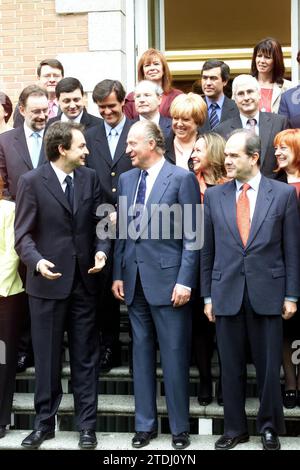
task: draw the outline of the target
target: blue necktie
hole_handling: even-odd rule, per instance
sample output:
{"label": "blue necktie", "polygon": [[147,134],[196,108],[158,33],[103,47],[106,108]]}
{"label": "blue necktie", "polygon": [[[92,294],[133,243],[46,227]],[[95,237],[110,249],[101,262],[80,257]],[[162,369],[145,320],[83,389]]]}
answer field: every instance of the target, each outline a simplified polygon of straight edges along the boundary
{"label": "blue necktie", "polygon": [[118,132],[114,129],[112,128],[108,136],[108,144],[109,146],[112,159],[114,158],[115,152],[118,142]]}
{"label": "blue necktie", "polygon": [[67,185],[65,189],[65,194],[69,203],[71,210],[73,211],[74,196],[74,192],[73,179],[70,175],[68,175],[65,177],[65,181]]}
{"label": "blue necktie", "polygon": [[42,141],[41,135],[37,132],[33,132],[31,135],[32,139],[31,154],[31,159],[33,167],[33,168],[37,168],[39,160],[41,147]]}
{"label": "blue necktie", "polygon": [[140,224],[143,213],[145,201],[146,189],[146,178],[148,174],[148,172],[144,170],[141,172],[141,176],[137,192],[136,200],[135,205],[135,217],[134,221],[137,233],[140,229]]}
{"label": "blue necktie", "polygon": [[211,129],[214,129],[219,123],[219,119],[216,110],[219,107],[217,103],[212,103],[210,106],[210,113],[209,120]]}

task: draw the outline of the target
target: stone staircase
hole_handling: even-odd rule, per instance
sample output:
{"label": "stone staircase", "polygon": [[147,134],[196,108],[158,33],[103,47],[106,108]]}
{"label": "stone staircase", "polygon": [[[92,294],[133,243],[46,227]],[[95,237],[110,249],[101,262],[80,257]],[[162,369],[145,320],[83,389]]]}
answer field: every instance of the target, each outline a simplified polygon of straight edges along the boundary
{"label": "stone staircase", "polygon": [[[131,450],[131,440],[134,430],[134,401],[132,389],[132,378],[126,365],[112,369],[109,373],[101,375],[99,379],[98,422],[97,426],[98,450]],[[191,367],[190,372],[191,391],[190,406],[191,430],[191,445],[187,450],[213,450],[215,440],[223,431],[223,407],[219,406],[215,399],[209,406],[199,406],[197,399],[197,391],[198,373],[195,367]],[[0,450],[21,450],[21,442],[31,430],[33,425],[34,405],[33,399],[34,387],[34,368],[28,368],[25,373],[17,375],[17,390],[14,396],[12,421],[14,425],[6,434],[5,438],[0,439]],[[64,393],[58,412],[56,438],[42,443],[41,449],[50,450],[78,450],[78,433],[74,432],[73,413],[73,399],[70,386],[70,367],[66,361],[62,369],[62,381]],[[248,393],[249,397],[246,402],[246,412],[249,419],[250,441],[238,446],[238,450],[262,450],[260,436],[255,436],[255,420],[258,410],[259,403],[255,395],[255,371],[253,365],[248,365]],[[161,450],[171,450],[171,437],[168,430],[166,405],[163,390],[162,369],[157,367],[158,389],[159,436],[147,446],[147,451]],[[281,438],[282,449],[300,450],[300,426],[300,407],[285,411],[286,422],[292,425],[288,427],[288,435]],[[213,363],[212,374],[215,382],[219,374],[218,366]],[[125,345],[122,350],[127,350]]]}

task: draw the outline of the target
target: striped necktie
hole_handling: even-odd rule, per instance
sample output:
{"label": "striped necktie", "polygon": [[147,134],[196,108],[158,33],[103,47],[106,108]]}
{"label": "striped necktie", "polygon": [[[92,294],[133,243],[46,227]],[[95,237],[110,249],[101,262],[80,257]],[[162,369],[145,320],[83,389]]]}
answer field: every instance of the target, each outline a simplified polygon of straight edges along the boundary
{"label": "striped necktie", "polygon": [[210,106],[210,113],[209,120],[211,129],[214,129],[219,123],[219,119],[216,111],[219,107],[220,106],[216,103],[212,103]]}

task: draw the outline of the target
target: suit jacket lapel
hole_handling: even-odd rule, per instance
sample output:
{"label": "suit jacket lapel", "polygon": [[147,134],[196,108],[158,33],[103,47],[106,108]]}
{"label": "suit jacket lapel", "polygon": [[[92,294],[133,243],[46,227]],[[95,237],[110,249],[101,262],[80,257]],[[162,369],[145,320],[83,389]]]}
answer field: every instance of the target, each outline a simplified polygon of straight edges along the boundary
{"label": "suit jacket lapel", "polygon": [[221,200],[221,205],[225,221],[230,231],[237,242],[237,243],[243,247],[242,241],[238,230],[236,216],[236,184],[234,180],[224,187],[223,190],[224,197]]}
{"label": "suit jacket lapel", "polygon": [[114,166],[122,156],[125,152],[127,135],[130,127],[131,127],[131,123],[126,119],[122,132],[119,138],[114,157],[112,161],[112,166]]}
{"label": "suit jacket lapel", "polygon": [[272,126],[272,121],[270,117],[267,113],[264,113],[260,112],[259,115],[259,135],[261,142],[261,146],[260,163],[262,168],[263,166],[264,160],[268,145],[269,139],[271,134]]}
{"label": "suit jacket lapel", "polygon": [[76,168],[74,171],[74,204],[73,213],[76,214],[78,209],[80,205],[80,201],[82,197],[82,195],[84,191],[84,180],[83,176],[80,171],[76,171]]}
{"label": "suit jacket lapel", "polygon": [[100,148],[101,158],[103,157],[104,159],[108,164],[111,169],[112,165],[112,160],[108,143],[106,135],[106,131],[105,129],[104,122],[101,121],[101,122],[97,130],[97,133],[95,137],[95,141],[96,145]]}
{"label": "suit jacket lapel", "polygon": [[71,212],[71,209],[57,177],[55,173],[50,164],[49,162],[48,164],[46,164],[42,167],[44,180],[44,183],[50,193],[51,193],[53,197],[59,201],[59,203],[63,205],[68,212]]}
{"label": "suit jacket lapel", "polygon": [[272,202],[274,198],[272,192],[272,188],[267,178],[262,175],[261,181],[259,187],[255,208],[251,225],[249,237],[247,242],[246,249],[252,243],[266,217],[267,213]]}
{"label": "suit jacket lapel", "polygon": [[25,134],[24,131],[23,126],[18,129],[19,131],[15,136],[15,143],[14,141],[15,148],[20,156],[22,158],[29,169],[30,170],[34,169],[33,168],[33,167],[26,140]]}

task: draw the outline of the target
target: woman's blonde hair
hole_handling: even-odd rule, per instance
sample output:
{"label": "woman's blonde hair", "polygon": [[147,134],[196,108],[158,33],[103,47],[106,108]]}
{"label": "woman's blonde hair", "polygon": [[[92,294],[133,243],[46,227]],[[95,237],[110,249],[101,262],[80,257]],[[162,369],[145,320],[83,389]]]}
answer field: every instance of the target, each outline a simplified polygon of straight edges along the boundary
{"label": "woman's blonde hair", "polygon": [[195,122],[199,127],[203,125],[207,117],[207,106],[205,102],[200,95],[191,92],[187,94],[181,94],[176,97],[173,101],[170,108],[170,114],[172,118],[193,118]]}
{"label": "woman's blonde hair", "polygon": [[197,140],[202,139],[204,140],[206,145],[207,159],[208,159],[211,171],[211,176],[214,183],[215,184],[222,182],[226,179],[226,172],[224,163],[225,159],[224,151],[225,147],[225,140],[218,133],[211,132],[207,134],[199,135]]}

